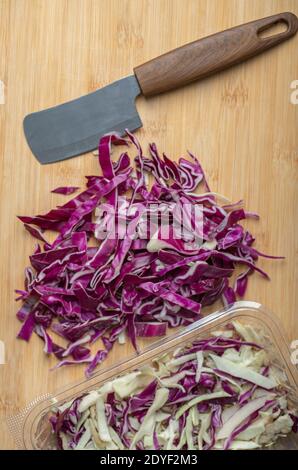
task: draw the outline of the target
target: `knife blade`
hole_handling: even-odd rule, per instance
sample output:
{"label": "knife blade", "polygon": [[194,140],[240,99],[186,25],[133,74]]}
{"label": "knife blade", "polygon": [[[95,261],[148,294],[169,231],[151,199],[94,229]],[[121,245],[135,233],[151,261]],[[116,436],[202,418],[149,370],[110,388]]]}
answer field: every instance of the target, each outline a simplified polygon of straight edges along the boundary
{"label": "knife blade", "polygon": [[[298,29],[298,19],[293,13],[285,12],[241,25],[193,42],[171,51],[135,68],[134,74],[114,82],[109,85],[72,101],[44,110],[32,113],[26,116],[23,123],[25,136],[32,152],[41,164],[56,162],[79,155],[95,149],[101,136],[110,132],[115,131],[123,135],[126,128],[132,132],[143,125],[136,108],[135,99],[140,94],[149,97],[176,88],[218,72],[258,54],[286,40],[295,35]],[[280,22],[284,23],[288,28],[284,31],[264,38],[259,36],[260,32]]]}
{"label": "knife blade", "polygon": [[126,129],[134,131],[143,125],[135,106],[135,98],[142,92],[134,75],[133,75],[114,82],[103,88],[74,100],[45,110],[30,114],[24,118],[24,130],[27,141],[33,153],[41,163],[52,163],[85,153],[96,148],[98,144],[99,137],[111,131],[116,131],[122,135]]}

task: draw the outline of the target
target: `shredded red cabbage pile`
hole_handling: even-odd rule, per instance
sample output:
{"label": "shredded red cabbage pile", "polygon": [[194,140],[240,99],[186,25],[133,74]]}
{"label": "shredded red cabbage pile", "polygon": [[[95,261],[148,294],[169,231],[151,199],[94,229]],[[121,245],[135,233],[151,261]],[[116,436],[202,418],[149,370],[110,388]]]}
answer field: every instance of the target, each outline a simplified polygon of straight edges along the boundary
{"label": "shredded red cabbage pile", "polygon": [[[17,337],[28,341],[34,332],[43,340],[45,352],[56,356],[59,360],[57,367],[80,363],[87,363],[86,375],[90,375],[99,363],[104,360],[116,340],[122,341],[126,333],[136,349],[138,336],[164,336],[168,327],[190,324],[200,318],[202,308],[221,298],[225,304],[234,302],[236,297],[245,295],[249,275],[256,271],[268,279],[268,275],[255,265],[259,256],[265,256],[253,247],[254,238],[239,222],[249,217],[257,218],[257,214],[246,212],[242,207],[242,201],[232,204],[219,205],[215,194],[211,192],[200,164],[192,154],[176,163],[164,155],[160,156],[154,143],[149,146],[150,157],[144,156],[140,145],[134,136],[127,131],[127,140],[113,134],[105,135],[99,142],[99,162],[103,176],[87,176],[86,190],[43,215],[19,217],[30,234],[40,241],[30,258],[31,266],[26,269],[24,290],[16,291],[23,304],[16,316],[23,324]],[[115,163],[111,158],[111,144],[129,146],[131,142],[137,150],[134,171],[127,151],[123,152]],[[112,238],[106,229],[111,207],[122,231],[121,237],[118,229]],[[175,237],[175,226],[183,214],[184,230],[181,238]],[[169,216],[169,229],[166,235],[158,222],[165,213]],[[104,345],[92,356],[89,346],[99,339]],[[195,216],[197,207],[201,208],[202,226],[197,232]],[[53,243],[48,242],[44,234],[47,229],[58,233]],[[77,187],[62,187],[53,191],[67,195],[75,191]],[[68,342],[59,346],[51,337],[51,330]],[[154,237],[144,221],[148,215],[153,216]],[[243,269],[232,284],[229,280],[238,265]],[[154,183],[150,186],[147,181],[149,174]],[[203,189],[203,193],[194,193],[198,187]]]}

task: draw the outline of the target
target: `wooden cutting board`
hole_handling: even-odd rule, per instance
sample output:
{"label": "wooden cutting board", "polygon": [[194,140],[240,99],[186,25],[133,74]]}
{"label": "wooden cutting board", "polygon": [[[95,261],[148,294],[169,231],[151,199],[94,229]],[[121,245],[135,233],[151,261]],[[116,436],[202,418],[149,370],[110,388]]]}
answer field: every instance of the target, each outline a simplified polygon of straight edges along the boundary
{"label": "wooden cutting board", "polygon": [[[164,52],[203,36],[255,19],[284,11],[298,12],[298,0],[201,0],[0,0],[0,87],[1,265],[0,269],[1,303],[0,338],[5,343],[6,363],[0,366],[0,447],[4,449],[15,446],[4,423],[5,416],[14,414],[36,396],[56,389],[82,377],[82,368],[70,368],[50,373],[49,368],[55,363],[44,356],[39,338],[34,338],[29,345],[15,339],[19,326],[15,318],[14,289],[23,286],[23,272],[35,242],[16,219],[16,214],[29,215],[43,212],[65,200],[63,196],[51,194],[50,189],[63,185],[83,185],[84,175],[98,173],[97,159],[90,154],[50,166],[42,166],[36,161],[26,144],[22,129],[22,120],[27,113],[63,102],[94,90],[132,72],[133,67]],[[259,265],[271,275],[271,283],[256,275],[251,277],[246,298],[263,303],[281,319],[290,340],[298,338],[297,301],[297,204],[298,106],[291,103],[291,83],[298,78],[298,35],[289,41],[248,62],[201,82],[150,100],[138,98],[138,108],[145,127],[137,134],[144,147],[153,140],[172,158],[176,158],[189,149],[199,156],[213,190],[232,200],[245,199],[247,208],[260,214],[261,220],[247,224],[256,236],[258,248],[267,253],[284,255],[287,259],[279,261],[261,259]],[[106,364],[114,362],[127,352],[128,346],[115,348]]]}

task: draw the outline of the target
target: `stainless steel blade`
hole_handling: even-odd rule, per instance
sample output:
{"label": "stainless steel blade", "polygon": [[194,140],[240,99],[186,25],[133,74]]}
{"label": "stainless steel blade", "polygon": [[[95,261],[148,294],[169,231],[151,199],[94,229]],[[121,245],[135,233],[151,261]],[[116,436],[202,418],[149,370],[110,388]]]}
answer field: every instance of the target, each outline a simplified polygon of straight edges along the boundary
{"label": "stainless steel blade", "polygon": [[24,131],[29,145],[33,153],[42,164],[55,162],[88,152],[96,148],[100,137],[106,133],[113,131],[123,134],[127,128],[132,132],[143,125],[135,106],[135,97],[141,93],[136,77],[133,75],[117,81],[103,88],[74,100],[45,110],[27,115],[24,120]]}

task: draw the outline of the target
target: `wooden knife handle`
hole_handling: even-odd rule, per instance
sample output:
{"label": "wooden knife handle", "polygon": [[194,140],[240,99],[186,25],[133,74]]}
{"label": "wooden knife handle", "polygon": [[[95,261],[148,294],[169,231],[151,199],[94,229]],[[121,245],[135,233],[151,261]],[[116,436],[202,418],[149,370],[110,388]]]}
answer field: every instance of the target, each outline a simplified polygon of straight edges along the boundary
{"label": "wooden knife handle", "polygon": [[[298,27],[298,19],[293,13],[285,12],[237,26],[193,42],[166,53],[135,68],[134,72],[143,94],[149,96],[167,91],[205,77],[252,57],[286,40],[296,34]],[[259,36],[260,32],[265,30],[275,24],[281,22],[287,25],[286,31],[263,38]]]}

